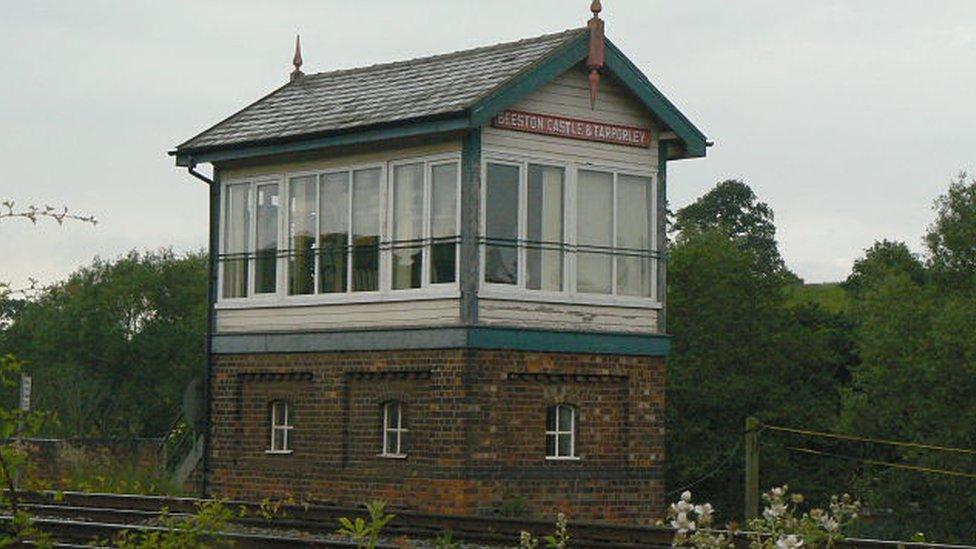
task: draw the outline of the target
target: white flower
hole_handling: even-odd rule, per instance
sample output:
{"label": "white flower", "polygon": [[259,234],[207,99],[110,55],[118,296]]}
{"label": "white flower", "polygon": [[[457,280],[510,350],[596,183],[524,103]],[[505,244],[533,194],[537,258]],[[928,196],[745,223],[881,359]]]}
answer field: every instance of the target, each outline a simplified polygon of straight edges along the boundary
{"label": "white flower", "polygon": [[787,509],[786,505],[778,500],[777,502],[773,502],[770,506],[765,508],[763,512],[764,518],[769,519],[773,519],[782,516],[786,513]]}
{"label": "white flower", "polygon": [[770,492],[770,493],[773,497],[778,498],[782,497],[785,492],[786,488],[785,486],[783,487],[779,487],[773,488]]}
{"label": "white flower", "polygon": [[829,532],[836,532],[839,528],[839,524],[837,520],[830,516],[825,514],[826,515],[821,516],[819,520],[821,527],[825,530]]}
{"label": "white flower", "polygon": [[673,514],[684,513],[690,512],[694,509],[694,505],[688,501],[682,500],[671,505],[670,508]]}
{"label": "white flower", "polygon": [[686,502],[691,502],[692,496],[691,492],[687,490],[682,493],[680,497],[681,501]]}
{"label": "white flower", "polygon": [[797,549],[803,546],[804,542],[799,536],[795,535],[790,535],[786,536],[782,536],[777,540],[776,545],[777,549]]}
{"label": "white flower", "polygon": [[710,522],[714,509],[710,503],[706,503],[701,505],[696,505],[694,508],[695,513],[698,515],[700,521],[704,523]]}
{"label": "white flower", "polygon": [[682,535],[690,531],[694,531],[696,528],[695,522],[689,519],[687,513],[682,512],[677,514],[674,520],[671,521],[671,526],[676,529],[677,533]]}

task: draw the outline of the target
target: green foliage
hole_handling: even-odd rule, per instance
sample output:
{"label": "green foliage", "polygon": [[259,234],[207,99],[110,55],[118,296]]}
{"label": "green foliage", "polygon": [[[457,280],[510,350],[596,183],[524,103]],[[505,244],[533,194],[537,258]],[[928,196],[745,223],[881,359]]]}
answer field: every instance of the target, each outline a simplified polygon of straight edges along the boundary
{"label": "green foliage", "polygon": [[190,549],[214,547],[228,547],[232,545],[232,541],[219,539],[217,535],[226,528],[231,521],[243,515],[243,510],[234,510],[226,506],[225,502],[218,500],[199,502],[197,512],[183,517],[171,516],[165,508],[158,520],[160,528],[151,530],[133,530],[125,531],[109,542],[96,540],[95,545],[109,545],[124,549]]}
{"label": "green foliage", "polygon": [[68,446],[61,451],[60,460],[63,471],[62,477],[55,482],[55,489],[95,493],[113,493],[159,495],[182,495],[181,487],[174,483],[157,467],[152,464],[140,463],[136,458],[120,459],[104,448],[92,450],[81,447]]}
{"label": "green foliage", "polygon": [[433,540],[435,549],[461,549],[461,542],[453,540],[453,534],[451,530],[447,530],[439,536]]}
{"label": "green foliage", "polygon": [[792,284],[786,287],[786,301],[789,306],[795,308],[812,305],[829,314],[845,316],[850,313],[851,300],[845,288],[840,283],[817,283],[815,284]]}
{"label": "green foliage", "polygon": [[884,240],[875,243],[865,251],[865,255],[855,261],[851,272],[843,286],[855,299],[861,297],[862,293],[891,275],[903,273],[916,283],[923,283],[928,276],[924,265],[905,243]]}
{"label": "green foliage", "polygon": [[[704,478],[698,488],[731,517],[741,516],[742,492],[741,453],[732,452],[740,444],[745,417],[755,415],[765,422],[829,429],[837,418],[841,383],[846,379],[851,346],[844,333],[843,320],[811,304],[790,308],[785,298],[787,279],[774,274],[761,256],[744,249],[726,233],[715,229],[681,234],[669,255],[669,330],[673,336],[672,351],[668,359],[667,474],[670,489],[677,489]],[[796,482],[797,461],[782,448],[764,448],[762,468],[765,480]],[[800,488],[819,497],[826,489],[821,480],[832,472],[814,464],[799,480]]]}
{"label": "green foliage", "polygon": [[938,198],[935,203],[936,219],[924,238],[930,255],[930,265],[934,273],[944,286],[964,289],[976,287],[976,179],[967,180],[967,174],[961,173],[951,185],[946,193]]}
{"label": "green foliage", "polygon": [[[567,549],[570,538],[568,531],[568,521],[564,513],[557,513],[556,528],[553,534],[542,538],[547,549]],[[524,531],[520,532],[519,545],[520,549],[538,549],[540,540],[532,536],[530,532]]]}
{"label": "green foliage", "polygon": [[[0,332],[0,351],[12,352],[25,362],[34,378],[34,401],[39,407],[58,413],[59,427],[43,433],[49,436],[108,437],[157,436],[165,431],[181,406],[182,391],[193,376],[202,369],[205,359],[206,280],[207,260],[202,252],[179,256],[166,250],[141,254],[134,251],[114,261],[95,260],[93,264],[78,270],[66,281],[47,288],[9,314],[11,324]],[[15,397],[8,393],[8,402]]]}
{"label": "green foliage", "polygon": [[368,522],[360,516],[353,519],[342,517],[338,519],[340,526],[336,533],[350,538],[360,549],[374,549],[383,528],[396,516],[385,512],[386,502],[378,500],[368,503],[366,507],[370,518]]}
{"label": "green foliage", "polygon": [[673,228],[686,236],[693,234],[714,231],[725,235],[742,249],[754,255],[759,275],[793,277],[788,272],[777,246],[773,211],[766,203],[761,202],[749,186],[738,180],[727,180],[721,182],[695,202],[678,211]]}

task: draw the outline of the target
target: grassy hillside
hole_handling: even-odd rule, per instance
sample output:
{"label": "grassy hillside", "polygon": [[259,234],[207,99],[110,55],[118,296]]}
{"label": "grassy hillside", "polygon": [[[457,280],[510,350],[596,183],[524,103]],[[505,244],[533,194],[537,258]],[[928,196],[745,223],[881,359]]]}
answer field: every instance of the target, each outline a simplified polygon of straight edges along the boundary
{"label": "grassy hillside", "polygon": [[846,292],[838,282],[831,283],[805,284],[792,286],[788,291],[787,301],[792,305],[807,303],[815,303],[827,310],[833,312],[846,312],[849,308],[850,302]]}

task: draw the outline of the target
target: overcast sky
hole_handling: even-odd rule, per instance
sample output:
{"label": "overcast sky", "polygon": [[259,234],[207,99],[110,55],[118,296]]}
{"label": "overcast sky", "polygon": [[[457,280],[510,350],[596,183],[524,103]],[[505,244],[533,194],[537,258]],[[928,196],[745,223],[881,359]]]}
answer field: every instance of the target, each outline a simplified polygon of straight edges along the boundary
{"label": "overcast sky", "polygon": [[[99,218],[99,226],[45,224],[37,229],[17,220],[0,224],[0,279],[20,285],[31,275],[45,282],[57,280],[96,256],[114,257],[131,248],[201,249],[207,240],[206,186],[175,167],[165,151],[283,83],[288,76],[295,32],[302,34],[306,73],[421,56],[522,38],[583,25],[590,0],[485,0],[253,2],[249,1],[139,2],[3,2],[0,27],[0,197],[24,203],[64,205]],[[804,2],[780,0],[604,0],[608,35],[715,144],[706,158],[671,163],[669,197],[675,208],[689,203],[723,178],[742,178],[775,210],[780,246],[789,266],[809,282],[844,279],[854,259],[877,238],[900,239],[920,250],[920,237],[932,218],[931,203],[955,173],[976,163],[976,1],[862,0]]]}

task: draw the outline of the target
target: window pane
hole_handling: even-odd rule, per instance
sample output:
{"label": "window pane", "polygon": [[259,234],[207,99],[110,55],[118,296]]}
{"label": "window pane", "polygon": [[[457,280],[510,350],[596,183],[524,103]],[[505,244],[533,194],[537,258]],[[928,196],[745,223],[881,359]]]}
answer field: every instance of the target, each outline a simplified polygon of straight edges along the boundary
{"label": "window pane", "polygon": [[556,418],[557,406],[552,406],[547,409],[547,420],[546,427],[547,431],[555,431],[557,425]]}
{"label": "window pane", "polygon": [[273,432],[273,443],[272,450],[286,450],[287,448],[285,440],[285,435],[286,431],[282,429],[275,429]]}
{"label": "window pane", "polygon": [[556,435],[546,435],[546,455],[552,457],[556,457]]}
{"label": "window pane", "polygon": [[500,239],[507,242],[486,246],[485,258],[485,281],[495,283],[516,284],[518,275],[517,251],[518,221],[519,167],[489,163],[487,168],[486,207],[486,238],[491,239]]}
{"label": "window pane", "polygon": [[386,414],[386,425],[387,429],[394,429],[398,427],[398,405],[395,403],[390,403],[385,406]]}
{"label": "window pane", "polygon": [[[527,223],[526,240],[530,241],[526,262],[527,288],[554,291],[562,291],[563,255],[561,250],[548,249],[563,242],[563,190],[564,172],[563,168],[532,165],[528,166],[527,207]],[[546,243],[542,248],[532,247],[532,243]]]}
{"label": "window pane", "polygon": [[392,238],[394,246],[392,254],[392,289],[421,288],[422,260],[423,213],[424,177],[424,163],[397,166],[394,168]]}
{"label": "window pane", "polygon": [[434,240],[431,250],[431,260],[430,271],[432,284],[445,283],[451,283],[455,281],[456,264],[456,244],[452,242],[438,242],[438,239],[453,238],[457,237],[457,211],[458,163],[436,165],[432,169],[431,196],[431,235]]}
{"label": "window pane", "polygon": [[[618,175],[617,217],[617,247],[646,251],[651,250],[649,221],[651,182],[650,178],[626,175]],[[617,293],[623,295],[649,297],[651,290],[651,261],[648,257],[617,256]]]}
{"label": "window pane", "polygon": [[250,212],[249,207],[250,185],[231,185],[226,188],[224,233],[223,284],[222,297],[227,298],[246,297],[248,280],[248,259],[250,236]]}
{"label": "window pane", "polygon": [[[589,246],[611,247],[613,234],[613,201],[613,175],[608,173],[580,170],[578,174],[578,188],[577,235],[578,245]],[[610,294],[612,289],[612,256],[608,253],[581,253],[577,256],[577,288],[578,292]]]}
{"label": "window pane", "polygon": [[567,406],[559,406],[559,431],[564,432],[569,432],[572,430],[573,416],[573,409]]}
{"label": "window pane", "polygon": [[314,290],[314,253],[316,234],[316,178],[311,176],[290,179],[289,188],[289,294],[312,294]]}
{"label": "window pane", "polygon": [[276,287],[278,240],[278,211],[279,207],[278,184],[262,185],[257,187],[256,240],[255,277],[255,293],[275,293]]}
{"label": "window pane", "polygon": [[355,171],[353,175],[353,209],[352,222],[353,228],[352,287],[353,291],[378,291],[380,224],[379,210],[380,194],[380,168]]}
{"label": "window pane", "polygon": [[347,254],[349,222],[349,172],[326,174],[322,179],[320,193],[320,210],[321,214],[320,225],[320,286],[319,291],[323,293],[339,293],[347,291]]}
{"label": "window pane", "polygon": [[572,439],[569,434],[561,434],[557,435],[558,443],[558,455],[561,457],[566,457],[573,456]]}

